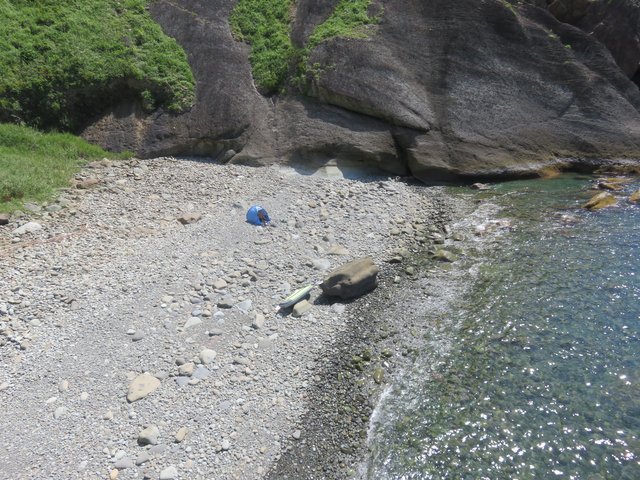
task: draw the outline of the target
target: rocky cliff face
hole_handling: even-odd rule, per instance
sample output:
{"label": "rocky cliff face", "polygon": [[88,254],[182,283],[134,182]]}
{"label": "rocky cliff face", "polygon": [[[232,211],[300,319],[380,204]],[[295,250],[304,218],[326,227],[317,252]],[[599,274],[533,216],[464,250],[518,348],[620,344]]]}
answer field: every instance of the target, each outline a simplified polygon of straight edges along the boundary
{"label": "rocky cliff face", "polygon": [[576,26],[595,38],[606,46],[625,75],[634,80],[636,84],[640,83],[640,76],[638,72],[640,64],[640,3],[636,0],[617,0],[601,1],[579,0],[552,0],[549,7],[551,12],[559,20]]}
{"label": "rocky cliff face", "polygon": [[[158,0],[152,4],[151,14],[187,51],[197,82],[197,101],[191,110],[178,116],[159,111],[148,116],[136,104],[124,103],[98,117],[84,132],[84,136],[112,149],[130,148],[145,156],[168,154],[203,154],[249,163],[355,161],[375,164],[398,174],[410,173],[427,182],[451,176],[491,176],[528,174],[550,165],[584,164],[602,159],[640,157],[640,92],[633,80],[638,68],[638,21],[640,8],[631,0],[505,2],[500,0],[377,0],[368,7],[380,20],[358,38],[332,37],[321,42],[309,52],[304,86],[288,86],[276,96],[264,96],[254,87],[248,45],[235,40],[228,21],[236,0]],[[291,38],[295,46],[304,47],[315,27],[327,19],[341,1],[298,0],[292,20]]]}

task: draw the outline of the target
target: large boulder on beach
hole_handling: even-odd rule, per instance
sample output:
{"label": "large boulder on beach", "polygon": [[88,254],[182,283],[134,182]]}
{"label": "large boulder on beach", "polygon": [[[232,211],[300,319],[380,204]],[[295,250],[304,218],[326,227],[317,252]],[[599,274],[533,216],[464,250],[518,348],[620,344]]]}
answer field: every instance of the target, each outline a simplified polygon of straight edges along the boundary
{"label": "large boulder on beach", "polygon": [[377,286],[377,275],[379,270],[371,257],[365,257],[348,263],[330,273],[325,279],[320,286],[325,295],[339,297],[343,299],[349,299],[358,297],[376,288]]}

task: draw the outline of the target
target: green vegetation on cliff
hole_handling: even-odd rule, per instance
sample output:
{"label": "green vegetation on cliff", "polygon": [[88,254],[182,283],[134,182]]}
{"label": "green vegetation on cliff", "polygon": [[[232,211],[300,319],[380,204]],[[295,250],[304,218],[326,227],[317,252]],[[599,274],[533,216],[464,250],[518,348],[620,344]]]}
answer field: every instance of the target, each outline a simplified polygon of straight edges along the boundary
{"label": "green vegetation on cliff", "polygon": [[291,59],[295,52],[290,37],[290,29],[292,0],[240,0],[231,14],[230,21],[233,34],[237,40],[246,42],[251,45],[250,61],[252,65],[254,80],[258,88],[267,94],[276,92],[285,82]]}
{"label": "green vegetation on cliff", "polygon": [[174,40],[164,35],[159,25],[153,21],[147,10],[148,0],[40,0],[0,0],[0,121],[20,122],[39,127],[73,130],[82,126],[83,122],[105,109],[111,104],[128,97],[141,99],[148,110],[162,105],[170,111],[180,111],[191,105],[194,99],[194,80],[184,52]]}
{"label": "green vegetation on cliff", "polygon": [[341,0],[336,7],[334,11],[327,20],[315,28],[307,43],[306,50],[310,51],[323,41],[335,37],[358,38],[362,39],[367,38],[367,34],[364,28],[368,25],[377,24],[379,21],[379,15],[375,16],[370,16],[368,12],[371,4],[371,0]]}
{"label": "green vegetation on cliff", "polygon": [[304,78],[309,68],[307,62],[310,52],[322,42],[333,37],[366,38],[365,26],[378,23],[380,15],[370,16],[368,11],[373,0],[340,0],[332,13],[326,21],[316,27],[304,48],[298,50],[293,46],[290,36],[293,4],[293,0],[240,0],[231,14],[230,23],[234,37],[251,45],[250,61],[252,66],[254,80],[258,88],[265,94],[275,93],[285,85],[291,66],[297,64],[298,68],[298,80]]}
{"label": "green vegetation on cliff", "polygon": [[[24,201],[44,201],[50,198],[57,188],[68,186],[69,180],[84,163],[108,156],[113,159],[115,154],[106,152],[100,148],[70,134],[51,133],[45,134],[29,128],[10,124],[0,124],[0,211],[8,212],[20,207]],[[128,156],[128,153],[116,155],[116,159]]]}

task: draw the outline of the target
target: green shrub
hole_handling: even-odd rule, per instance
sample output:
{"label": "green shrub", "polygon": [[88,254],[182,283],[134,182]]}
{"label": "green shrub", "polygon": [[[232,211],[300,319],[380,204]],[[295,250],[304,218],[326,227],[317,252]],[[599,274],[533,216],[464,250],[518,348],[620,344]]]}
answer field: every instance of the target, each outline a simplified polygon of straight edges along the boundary
{"label": "green shrub", "polygon": [[251,45],[250,61],[253,69],[253,76],[257,87],[265,94],[276,93],[285,82],[291,59],[294,55],[295,51],[290,38],[290,29],[292,0],[240,0],[231,14],[230,21],[233,34],[237,40],[246,42]]}
{"label": "green shrub", "polygon": [[0,0],[0,121],[22,122],[42,128],[75,129],[109,105],[127,96],[140,98],[142,92],[149,92],[153,98],[152,104],[161,105],[172,111],[180,111],[191,105],[194,99],[194,80],[184,52],[174,40],[164,35],[159,25],[152,20],[147,11],[148,0]]}
{"label": "green shrub", "polygon": [[341,0],[330,17],[324,22],[315,28],[307,43],[306,50],[310,51],[323,41],[335,37],[358,38],[366,38],[367,34],[364,27],[368,25],[377,24],[379,21],[379,15],[375,16],[369,16],[368,11],[372,0]]}
{"label": "green shrub", "polygon": [[[106,152],[102,149],[70,134],[51,133],[45,134],[30,128],[11,124],[0,124],[0,211],[11,211],[20,207],[24,201],[45,201],[51,198],[57,188],[67,186],[70,179],[84,163],[107,156],[114,158],[114,154]],[[131,154],[116,154],[115,158],[124,158]]]}
{"label": "green shrub", "polygon": [[323,66],[317,63],[311,66],[309,64],[309,57],[312,50],[324,41],[336,37],[364,39],[368,37],[367,27],[378,23],[381,15],[370,16],[368,12],[372,0],[341,0],[326,21],[316,27],[310,37],[299,58],[297,82],[299,86],[305,85],[311,77],[318,81],[323,72],[334,66]]}
{"label": "green shrub", "polygon": [[[254,81],[261,92],[267,94],[276,93],[286,85],[288,73],[297,67],[297,74],[293,82],[301,86],[305,83],[309,68],[307,64],[310,51],[325,40],[335,37],[366,38],[367,34],[365,27],[379,22],[379,16],[369,16],[368,11],[372,0],[341,0],[327,20],[316,27],[304,48],[300,50],[293,46],[290,36],[291,13],[293,0],[239,0],[231,15],[230,21],[233,34],[238,41],[244,41],[251,45],[250,61],[252,66]],[[322,68],[314,68],[312,73],[318,76]]]}

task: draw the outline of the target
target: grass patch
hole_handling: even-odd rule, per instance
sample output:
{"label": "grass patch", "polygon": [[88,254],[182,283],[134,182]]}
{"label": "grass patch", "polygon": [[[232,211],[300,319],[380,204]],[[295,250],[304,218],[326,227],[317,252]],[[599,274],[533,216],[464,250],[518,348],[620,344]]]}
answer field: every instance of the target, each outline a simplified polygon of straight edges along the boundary
{"label": "grass patch", "polygon": [[299,56],[298,71],[296,83],[303,89],[308,86],[310,78],[318,80],[323,73],[333,66],[323,66],[317,63],[309,66],[309,57],[313,49],[326,40],[337,37],[363,39],[368,37],[366,27],[378,23],[381,15],[369,16],[369,9],[372,0],[341,0],[326,21],[316,27],[308,40],[307,44]]}
{"label": "grass patch", "polygon": [[[105,151],[99,147],[88,143],[80,138],[67,133],[42,133],[30,128],[9,124],[0,124],[0,212],[10,212],[20,208],[25,201],[43,202],[51,199],[57,189],[69,185],[69,180],[87,162],[108,156],[113,158],[114,154]],[[127,158],[130,154],[116,154],[115,158]]]}
{"label": "grass patch", "polygon": [[194,103],[195,82],[184,52],[177,42],[164,34],[159,26],[149,15],[147,9],[148,0],[40,0],[0,0],[0,115],[0,121],[21,122],[44,129],[76,130],[87,120],[113,103],[128,96],[142,99],[148,109],[163,106],[172,111],[180,111]]}
{"label": "grass patch", "polygon": [[295,52],[290,36],[291,11],[294,0],[240,0],[234,9],[230,17],[231,29],[236,40],[245,42],[251,45],[251,52],[249,58],[252,66],[254,80],[259,90],[265,94],[271,94],[276,92],[285,84],[291,60]]}
{"label": "grass patch", "polygon": [[294,47],[290,37],[293,0],[240,0],[232,12],[230,19],[231,28],[235,39],[251,45],[250,61],[256,86],[263,94],[273,94],[282,89],[287,83],[287,78],[292,66],[297,64],[297,73],[292,83],[301,87],[306,83],[307,72],[315,76],[322,72],[321,66],[308,67],[308,59],[311,51],[322,42],[334,37],[367,38],[366,26],[379,23],[380,15],[370,16],[368,12],[372,0],[341,0],[327,20],[316,27],[304,48],[300,50]]}
{"label": "grass patch", "polygon": [[372,0],[341,0],[330,17],[324,22],[316,27],[309,39],[306,47],[307,53],[327,39],[335,37],[356,38],[362,39],[368,37],[364,27],[378,23],[381,15],[370,16],[368,12]]}

